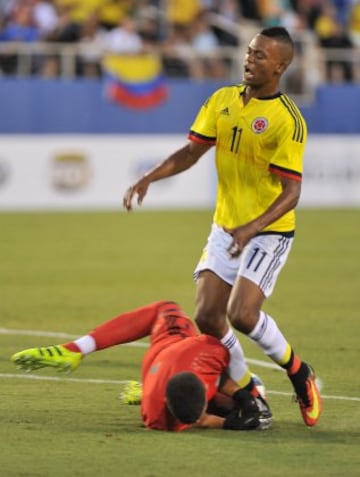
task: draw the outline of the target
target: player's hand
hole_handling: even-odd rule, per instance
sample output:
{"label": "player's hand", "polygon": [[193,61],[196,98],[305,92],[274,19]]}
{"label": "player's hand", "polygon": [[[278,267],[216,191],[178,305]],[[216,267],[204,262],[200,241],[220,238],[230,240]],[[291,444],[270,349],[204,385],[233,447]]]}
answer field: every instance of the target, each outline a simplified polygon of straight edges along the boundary
{"label": "player's hand", "polygon": [[132,211],[132,202],[135,195],[137,195],[137,203],[140,207],[147,192],[150,182],[146,177],[142,178],[136,183],[128,188],[123,198],[123,204],[124,208],[128,211]]}
{"label": "player's hand", "polygon": [[225,418],[224,429],[235,430],[252,430],[260,427],[260,423],[259,418],[260,414],[255,400],[251,393],[244,389],[238,389],[232,396],[235,409],[229,413],[229,415]]}
{"label": "player's hand", "polygon": [[254,414],[258,412],[258,407],[255,399],[250,392],[245,389],[239,389],[232,395],[232,399],[234,403],[236,409],[241,409],[242,414],[249,414],[253,413]]}
{"label": "player's hand", "polygon": [[260,422],[257,416],[247,415],[242,416],[240,410],[234,410],[226,416],[223,426],[223,429],[228,430],[235,430],[239,431],[254,430],[260,426]]}
{"label": "player's hand", "polygon": [[231,229],[229,229],[224,227],[224,231],[228,233],[232,236],[233,240],[231,244],[227,250],[232,258],[237,258],[242,252],[244,248],[251,239],[256,235],[257,231],[256,227],[251,223]]}

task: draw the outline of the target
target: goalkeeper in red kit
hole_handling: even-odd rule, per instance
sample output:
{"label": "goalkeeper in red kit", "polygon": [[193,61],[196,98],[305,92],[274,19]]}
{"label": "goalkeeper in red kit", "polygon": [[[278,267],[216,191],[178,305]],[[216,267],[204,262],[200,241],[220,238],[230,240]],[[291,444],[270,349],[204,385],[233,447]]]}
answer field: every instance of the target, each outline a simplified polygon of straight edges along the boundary
{"label": "goalkeeper in red kit", "polygon": [[[176,303],[167,301],[159,301],[122,314],[100,325],[87,334],[71,342],[53,346],[27,349],[14,354],[11,359],[18,368],[28,371],[32,371],[45,367],[53,367],[60,371],[70,372],[76,369],[85,356],[96,351],[150,336],[150,346],[143,359],[141,378],[141,414],[145,426],[151,429],[170,431],[182,431],[192,426],[216,429],[239,430],[267,429],[271,424],[272,416],[268,406],[260,395],[254,396],[249,392],[239,388],[238,384],[227,376],[226,371],[229,364],[229,351],[217,338],[204,334],[199,334],[193,323]],[[216,404],[216,398],[228,396],[226,409]]]}

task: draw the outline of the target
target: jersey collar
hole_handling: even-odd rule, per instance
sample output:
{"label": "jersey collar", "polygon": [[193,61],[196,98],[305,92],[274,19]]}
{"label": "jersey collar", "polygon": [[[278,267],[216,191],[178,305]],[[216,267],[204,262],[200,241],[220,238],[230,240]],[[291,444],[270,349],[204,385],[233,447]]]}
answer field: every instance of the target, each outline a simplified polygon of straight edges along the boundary
{"label": "jersey collar", "polygon": [[[283,94],[279,91],[274,94],[273,95],[260,97],[254,98],[252,99],[263,100],[271,100],[279,97]],[[240,96],[242,96],[244,95],[246,90],[246,86],[244,85],[242,85],[243,87],[242,91],[240,92]]]}

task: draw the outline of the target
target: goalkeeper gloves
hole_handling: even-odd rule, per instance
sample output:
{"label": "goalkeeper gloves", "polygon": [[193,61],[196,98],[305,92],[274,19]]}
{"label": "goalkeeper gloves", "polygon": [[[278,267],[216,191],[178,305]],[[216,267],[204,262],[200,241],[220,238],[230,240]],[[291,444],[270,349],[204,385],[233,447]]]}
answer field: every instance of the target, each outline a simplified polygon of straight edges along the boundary
{"label": "goalkeeper gloves", "polygon": [[247,416],[242,416],[241,411],[237,410],[232,410],[225,419],[223,426],[223,429],[228,430],[239,430],[237,431],[246,430],[252,430],[256,429],[260,426],[260,422],[258,417],[249,415]]}
{"label": "goalkeeper gloves", "polygon": [[223,427],[224,429],[233,430],[243,430],[266,429],[270,427],[272,419],[272,415],[266,401],[260,396],[255,398],[250,392],[244,389],[242,389],[235,392],[232,397],[235,407],[226,417]]}

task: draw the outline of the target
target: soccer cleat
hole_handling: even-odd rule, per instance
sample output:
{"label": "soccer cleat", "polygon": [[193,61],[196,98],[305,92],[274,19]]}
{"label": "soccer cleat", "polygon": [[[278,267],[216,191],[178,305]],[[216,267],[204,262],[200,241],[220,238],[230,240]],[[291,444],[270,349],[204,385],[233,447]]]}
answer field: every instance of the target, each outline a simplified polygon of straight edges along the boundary
{"label": "soccer cleat", "polygon": [[133,405],[137,405],[141,404],[142,392],[142,385],[140,382],[136,381],[129,381],[129,382],[125,384],[122,391],[119,396],[119,398],[123,404]]}
{"label": "soccer cleat", "polygon": [[262,396],[262,398],[266,400],[266,391],[264,383],[261,378],[257,375],[253,373],[251,373],[252,380],[258,393]]}
{"label": "soccer cleat", "polygon": [[316,383],[315,375],[314,371],[311,366],[306,364],[308,370],[308,374],[306,379],[302,386],[295,386],[296,398],[295,398],[299,405],[301,414],[305,424],[310,427],[316,425],[320,417],[321,412],[322,408],[322,402],[320,393]]}
{"label": "soccer cleat", "polygon": [[17,368],[28,372],[37,370],[46,367],[56,368],[60,372],[64,372],[68,374],[75,370],[79,365],[83,357],[82,353],[70,351],[61,345],[57,345],[55,346],[44,347],[27,349],[14,354],[11,358],[11,361],[15,364]]}
{"label": "soccer cleat", "polygon": [[271,427],[272,421],[272,414],[270,410],[270,408],[265,398],[261,395],[258,396],[254,398],[258,409],[258,417],[260,424],[257,429],[260,430],[265,430]]}

